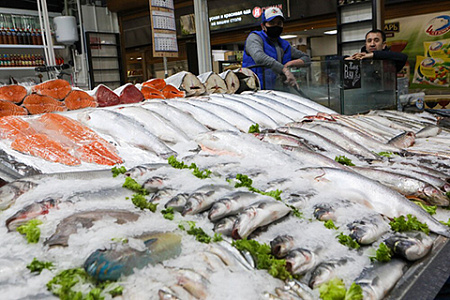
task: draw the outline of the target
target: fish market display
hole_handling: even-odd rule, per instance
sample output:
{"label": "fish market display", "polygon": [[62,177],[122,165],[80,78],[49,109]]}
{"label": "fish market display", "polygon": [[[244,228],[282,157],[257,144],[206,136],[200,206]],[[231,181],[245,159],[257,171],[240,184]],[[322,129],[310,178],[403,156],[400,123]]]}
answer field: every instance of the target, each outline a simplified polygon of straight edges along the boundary
{"label": "fish market display", "polygon": [[[127,84],[114,91],[102,84],[89,91],[81,91],[59,81],[48,82],[27,90],[17,86],[0,90],[0,102],[17,107],[6,111],[7,116],[0,118],[0,233],[0,290],[4,299],[67,299],[95,297],[109,299],[325,299],[336,293],[351,299],[383,299],[398,288],[416,268],[427,263],[450,236],[449,218],[450,132],[440,123],[441,119],[429,113],[409,113],[378,111],[350,116],[341,115],[308,99],[278,91],[258,91],[258,81],[250,70],[242,69],[217,75],[210,73],[198,77],[189,73],[180,73],[167,80],[153,79],[139,85]],[[23,111],[22,115],[12,115],[15,108]],[[34,102],[26,99],[48,99]]]}

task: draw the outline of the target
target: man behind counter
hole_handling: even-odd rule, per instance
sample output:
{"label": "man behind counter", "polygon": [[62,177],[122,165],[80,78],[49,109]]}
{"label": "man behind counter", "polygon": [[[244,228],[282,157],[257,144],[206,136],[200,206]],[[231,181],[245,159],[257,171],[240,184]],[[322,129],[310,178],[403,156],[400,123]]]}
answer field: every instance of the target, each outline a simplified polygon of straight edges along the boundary
{"label": "man behind counter", "polygon": [[290,43],[280,37],[283,30],[284,22],[284,17],[282,11],[276,7],[272,7],[265,10],[262,15],[261,30],[251,32],[246,41],[242,67],[251,67],[257,65],[264,67],[251,68],[257,74],[263,89],[274,89],[278,75],[284,74],[286,78],[285,83],[291,86],[297,86],[296,80],[293,74],[289,71],[289,67],[301,66],[311,61],[309,56],[297,49],[291,46]]}
{"label": "man behind counter", "polygon": [[356,53],[351,56],[344,58],[347,60],[373,59],[374,60],[392,60],[395,64],[397,73],[402,69],[406,62],[408,57],[405,53],[394,52],[390,51],[386,44],[386,36],[383,30],[375,29],[368,32],[365,37],[365,46],[362,48],[360,53]]}

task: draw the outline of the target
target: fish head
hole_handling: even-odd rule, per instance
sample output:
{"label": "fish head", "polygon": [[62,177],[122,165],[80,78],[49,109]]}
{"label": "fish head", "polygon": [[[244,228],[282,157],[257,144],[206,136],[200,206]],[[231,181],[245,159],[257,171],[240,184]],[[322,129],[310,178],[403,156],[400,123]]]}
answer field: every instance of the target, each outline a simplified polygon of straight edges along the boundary
{"label": "fish head", "polygon": [[308,266],[311,266],[315,261],[314,253],[306,249],[299,248],[293,250],[289,252],[286,258],[286,269],[292,274],[298,274],[300,275],[305,272],[308,268]]}
{"label": "fish head", "polygon": [[3,210],[7,208],[20,196],[26,192],[38,185],[34,183],[27,181],[16,181],[9,184],[5,185],[0,188],[0,210]]}
{"label": "fish head", "polygon": [[331,279],[332,271],[329,264],[323,264],[319,266],[312,272],[310,283],[309,281],[309,286],[314,289],[315,288],[326,282],[330,279]]}
{"label": "fish head", "polygon": [[223,234],[224,235],[229,236],[231,235],[234,224],[235,220],[236,222],[237,217],[233,216],[231,217],[224,218],[215,223],[214,228],[214,232]]}
{"label": "fish head", "polygon": [[258,213],[257,209],[253,207],[249,207],[243,212],[239,215],[237,219],[234,223],[232,231],[232,238],[237,239],[242,239],[247,237],[255,228],[253,220],[254,220]]}
{"label": "fish head", "polygon": [[445,206],[449,206],[449,198],[439,189],[433,186],[427,185],[423,190],[423,192],[428,199],[428,200],[432,205]]}
{"label": "fish head", "polygon": [[206,196],[202,193],[192,193],[186,201],[186,203],[182,212],[182,214],[183,216],[191,214],[194,214],[200,206],[204,201],[204,196]]}
{"label": "fish head", "polygon": [[314,210],[313,214],[315,218],[321,221],[326,221],[335,219],[335,214],[334,216],[335,210],[330,204],[319,204],[314,206]]}
{"label": "fish head", "polygon": [[209,211],[208,216],[209,220],[214,221],[215,221],[222,217],[229,211],[230,205],[230,201],[228,200],[222,200],[213,204],[213,205]]}
{"label": "fish head", "polygon": [[272,253],[275,257],[280,258],[286,256],[289,251],[294,247],[294,239],[292,236],[288,235],[280,235],[270,242],[271,250]]}
{"label": "fish head", "polygon": [[108,281],[106,280],[116,281],[120,278],[125,267],[119,260],[115,260],[110,257],[110,250],[103,249],[99,249],[92,253],[85,261],[83,266],[85,270],[88,274],[94,278],[99,281]]}
{"label": "fish head", "polygon": [[170,188],[164,188],[157,191],[151,196],[151,200],[150,201],[154,203],[158,203],[162,201],[160,200],[166,199],[172,195],[174,190]]}
{"label": "fish head", "polygon": [[144,166],[135,166],[124,173],[125,176],[134,178],[138,178],[144,175],[148,172],[148,168],[147,168]]}
{"label": "fish head", "polygon": [[165,208],[172,207],[175,209],[173,210],[181,211],[183,210],[186,204],[186,201],[189,196],[189,194],[187,193],[179,193],[173,197],[165,204]]}
{"label": "fish head", "polygon": [[12,216],[6,220],[6,225],[9,231],[11,231],[22,225],[26,224],[30,220],[42,215],[48,214],[50,209],[57,207],[60,201],[52,198],[49,198],[42,201],[33,203],[18,211]]}
{"label": "fish head", "polygon": [[156,192],[163,187],[167,178],[162,177],[158,176],[154,176],[148,179],[147,179],[143,185],[144,188],[150,193],[154,193]]}

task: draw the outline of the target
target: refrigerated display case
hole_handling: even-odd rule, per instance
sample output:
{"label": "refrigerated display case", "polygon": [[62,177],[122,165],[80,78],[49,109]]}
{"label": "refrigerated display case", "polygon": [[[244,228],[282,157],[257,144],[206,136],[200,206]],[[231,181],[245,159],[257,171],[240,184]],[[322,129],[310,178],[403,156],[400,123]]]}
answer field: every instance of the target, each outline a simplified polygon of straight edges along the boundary
{"label": "refrigerated display case", "polygon": [[122,68],[122,63],[119,34],[115,33],[90,32],[86,32],[86,39],[89,68],[89,74],[90,88],[93,88],[99,84],[103,84],[113,89],[118,87],[124,83]]}

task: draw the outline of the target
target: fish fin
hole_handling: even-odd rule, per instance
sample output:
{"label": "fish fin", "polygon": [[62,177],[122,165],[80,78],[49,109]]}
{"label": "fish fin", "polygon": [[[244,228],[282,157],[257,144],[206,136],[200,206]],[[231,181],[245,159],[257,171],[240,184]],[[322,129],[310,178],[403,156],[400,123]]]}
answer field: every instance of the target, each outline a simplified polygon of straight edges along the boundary
{"label": "fish fin", "polygon": [[144,242],[145,246],[148,247],[157,241],[157,238],[153,238],[149,239],[145,241]]}

